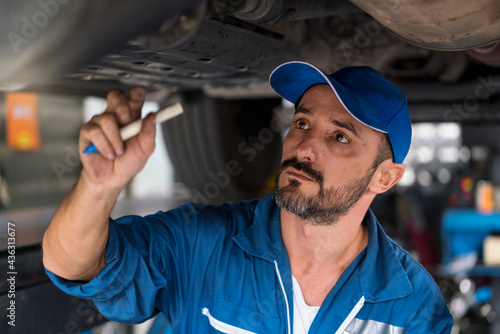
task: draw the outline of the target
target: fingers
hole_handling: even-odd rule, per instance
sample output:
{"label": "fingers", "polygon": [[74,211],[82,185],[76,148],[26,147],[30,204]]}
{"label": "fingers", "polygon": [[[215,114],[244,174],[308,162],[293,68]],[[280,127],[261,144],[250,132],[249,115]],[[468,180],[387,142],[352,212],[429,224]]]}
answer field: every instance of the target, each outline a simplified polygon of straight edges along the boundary
{"label": "fingers", "polygon": [[145,99],[146,93],[146,89],[143,87],[137,86],[132,89],[129,93],[129,104],[131,109],[132,117],[134,120],[140,118],[141,114],[141,112]]}
{"label": "fingers", "polygon": [[104,114],[94,116],[90,121],[82,126],[80,133],[80,149],[83,150],[92,143],[96,146],[101,155],[111,160],[117,156],[121,156],[124,152],[124,144],[120,136],[116,113],[108,112],[102,113]]}
{"label": "fingers", "polygon": [[146,156],[150,156],[153,152],[155,147],[156,125],[155,123],[156,113],[149,113],[143,121],[140,133],[139,132],[138,139],[139,145]]}
{"label": "fingers", "polygon": [[129,94],[125,94],[122,90],[113,90],[108,93],[107,98],[108,104],[107,111],[116,113],[119,124],[126,124],[132,121],[140,118],[141,114],[141,110],[145,99],[146,91],[144,87],[135,87],[130,90]]}
{"label": "fingers", "polygon": [[[80,133],[80,146],[82,151],[91,144],[95,146],[101,155],[110,160],[123,155],[125,148],[124,143],[120,136],[120,127],[133,121],[140,118],[141,114],[141,110],[144,103],[146,92],[145,87],[135,87],[127,94],[120,90],[113,90],[108,93],[107,98],[108,105],[106,111],[99,115],[94,116],[90,121],[82,126]],[[154,122],[151,128],[148,121],[144,125],[144,149],[151,150],[151,131],[155,131]],[[154,148],[154,133],[152,147]]]}

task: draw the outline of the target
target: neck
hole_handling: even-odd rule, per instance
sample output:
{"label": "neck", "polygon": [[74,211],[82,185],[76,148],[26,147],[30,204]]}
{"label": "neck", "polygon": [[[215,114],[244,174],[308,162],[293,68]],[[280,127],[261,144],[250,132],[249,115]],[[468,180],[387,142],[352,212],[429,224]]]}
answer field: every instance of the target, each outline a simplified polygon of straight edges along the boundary
{"label": "neck", "polygon": [[306,221],[287,211],[282,209],[280,214],[283,240],[289,256],[293,274],[298,275],[306,274],[317,269],[343,272],[347,267],[359,254],[366,247],[368,240],[368,231],[361,223],[369,205],[364,206],[361,199],[350,211],[336,222],[330,225],[324,226],[316,226]]}

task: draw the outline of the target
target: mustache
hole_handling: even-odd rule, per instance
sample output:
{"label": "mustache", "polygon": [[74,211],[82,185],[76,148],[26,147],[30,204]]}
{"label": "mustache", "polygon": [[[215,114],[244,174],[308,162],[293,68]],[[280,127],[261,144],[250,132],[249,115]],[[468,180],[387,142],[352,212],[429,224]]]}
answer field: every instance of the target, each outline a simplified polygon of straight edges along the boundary
{"label": "mustache", "polygon": [[282,173],[285,168],[291,167],[308,175],[311,179],[315,181],[321,186],[323,185],[324,177],[322,173],[312,168],[311,163],[303,161],[300,161],[295,157],[283,161],[280,165],[278,176]]}

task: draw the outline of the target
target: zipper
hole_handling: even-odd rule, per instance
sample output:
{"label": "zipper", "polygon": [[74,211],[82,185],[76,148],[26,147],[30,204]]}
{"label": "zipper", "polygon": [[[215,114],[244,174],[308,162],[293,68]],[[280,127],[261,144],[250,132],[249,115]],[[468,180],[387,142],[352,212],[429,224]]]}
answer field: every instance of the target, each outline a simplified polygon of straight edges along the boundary
{"label": "zipper", "polygon": [[277,274],[282,291],[284,296],[286,308],[287,316],[287,324],[288,334],[291,334],[290,315],[289,305],[286,293],[281,276],[279,270],[278,265],[276,259],[274,262]]}
{"label": "zipper", "polygon": [[347,317],[335,333],[336,334],[342,334],[347,327],[359,312],[363,306],[365,302],[365,298],[363,295],[351,311]]}
{"label": "zipper", "polygon": [[209,308],[202,308],[202,313],[208,317],[210,325],[217,330],[223,333],[230,334],[256,334],[256,333],[245,330],[228,324],[214,318],[210,313],[208,309]]}

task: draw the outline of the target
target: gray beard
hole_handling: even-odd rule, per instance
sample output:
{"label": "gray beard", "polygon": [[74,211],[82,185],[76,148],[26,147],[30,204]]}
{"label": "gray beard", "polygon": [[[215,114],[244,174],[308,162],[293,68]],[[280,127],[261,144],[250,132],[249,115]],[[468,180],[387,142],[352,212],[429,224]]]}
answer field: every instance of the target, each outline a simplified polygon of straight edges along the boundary
{"label": "gray beard", "polygon": [[334,186],[328,189],[323,189],[322,183],[317,194],[307,196],[300,193],[299,189],[301,182],[291,178],[288,185],[279,188],[279,181],[284,169],[280,169],[276,178],[275,199],[278,206],[296,215],[303,220],[308,222],[316,226],[329,226],[334,224],[353,207],[366,191],[376,169],[372,169],[362,176],[353,180],[346,185],[338,187]]}

